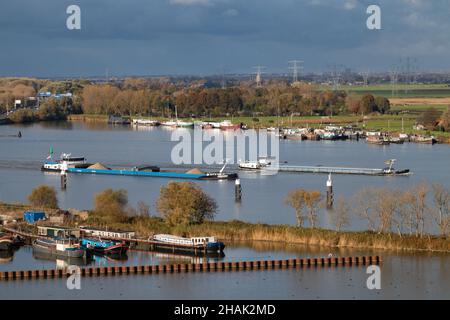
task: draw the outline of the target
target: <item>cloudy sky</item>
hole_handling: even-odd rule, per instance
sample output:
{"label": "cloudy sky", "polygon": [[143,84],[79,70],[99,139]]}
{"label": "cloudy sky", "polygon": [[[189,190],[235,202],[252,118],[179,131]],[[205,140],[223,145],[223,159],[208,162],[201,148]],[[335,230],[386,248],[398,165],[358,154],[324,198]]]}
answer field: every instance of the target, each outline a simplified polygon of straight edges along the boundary
{"label": "cloudy sky", "polygon": [[[421,70],[450,70],[450,0],[38,0],[3,0],[0,4],[0,76],[85,76],[104,75],[107,68],[111,75],[207,74],[252,72],[252,66],[264,65],[267,72],[287,72],[287,60],[297,59],[304,60],[305,72],[326,71],[334,63],[355,69],[376,71],[387,70],[409,56],[416,59]],[[378,4],[382,11],[382,30],[371,31],[366,28],[366,9],[371,4]],[[81,7],[82,30],[70,31],[66,28],[66,8],[73,3]]]}

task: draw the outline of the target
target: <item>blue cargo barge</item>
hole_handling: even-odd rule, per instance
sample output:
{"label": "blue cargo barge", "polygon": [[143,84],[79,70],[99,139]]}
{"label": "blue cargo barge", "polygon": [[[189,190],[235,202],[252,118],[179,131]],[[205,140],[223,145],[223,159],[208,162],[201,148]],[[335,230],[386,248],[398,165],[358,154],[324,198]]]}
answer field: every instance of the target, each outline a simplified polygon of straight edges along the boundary
{"label": "blue cargo barge", "polygon": [[207,178],[207,174],[193,174],[178,172],[152,172],[148,171],[126,170],[121,170],[113,169],[109,170],[97,169],[90,169],[68,168],[67,172],[73,173],[92,174],[120,175],[125,176],[135,176],[158,177],[170,178],[191,179],[203,179]]}
{"label": "blue cargo barge", "polygon": [[115,169],[109,168],[99,163],[94,164],[94,165],[87,163],[84,157],[73,157],[69,154],[63,154],[59,160],[55,161],[51,160],[51,155],[47,158],[52,161],[45,161],[41,169],[43,171],[68,173],[87,174],[113,175],[118,176],[160,177],[163,178],[182,179],[205,180],[236,180],[239,176],[235,173],[228,173],[224,172],[226,163],[219,172],[206,172],[204,173],[197,169],[186,172],[168,171],[162,171],[158,166],[144,166],[121,169]]}
{"label": "blue cargo barge", "polygon": [[66,170],[70,173],[87,174],[114,175],[119,176],[129,176],[152,177],[156,177],[178,179],[208,180],[236,180],[238,177],[238,175],[234,173],[208,173],[198,174],[178,172],[149,171],[130,170],[118,169],[100,169],[78,168],[69,168]]}

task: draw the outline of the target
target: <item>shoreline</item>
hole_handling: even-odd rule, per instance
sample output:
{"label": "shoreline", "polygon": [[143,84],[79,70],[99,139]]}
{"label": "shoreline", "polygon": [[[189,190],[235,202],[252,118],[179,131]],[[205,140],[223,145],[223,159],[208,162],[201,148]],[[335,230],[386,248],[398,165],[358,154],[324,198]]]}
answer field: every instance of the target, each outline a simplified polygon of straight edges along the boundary
{"label": "shoreline", "polygon": [[[109,229],[136,231],[137,236],[146,238],[154,234],[165,233],[188,237],[203,236],[214,236],[223,240],[235,242],[260,242],[287,244],[296,244],[334,248],[402,251],[409,252],[425,252],[450,253],[450,238],[433,235],[418,236],[394,233],[381,233],[366,231],[340,231],[318,228],[299,228],[292,225],[279,225],[257,224],[235,220],[229,221],[210,221],[197,225],[187,225],[169,226],[159,217],[151,216],[147,217],[130,217],[129,222],[107,224]],[[13,216],[17,219],[23,213],[23,209],[27,210],[34,209],[30,206],[21,204],[9,204],[3,203],[0,207],[0,214]],[[78,223],[95,227],[100,227],[105,225],[92,220],[92,219]],[[75,223],[65,223],[59,225],[69,227],[77,227]],[[44,210],[52,215],[56,214],[58,210]],[[10,228],[15,226],[14,222],[5,226]],[[30,230],[35,229],[32,225]]]}
{"label": "shoreline", "polygon": [[[374,116],[367,119],[357,116],[346,115],[348,116],[337,116],[333,118],[329,117],[302,117],[294,119],[291,126],[289,117],[282,117],[282,122],[280,127],[292,128],[304,126],[305,127],[317,128],[326,124],[345,125],[349,125],[357,123],[364,123],[367,121],[372,121],[376,122],[383,121],[391,121],[399,120],[397,116],[393,115],[389,116]],[[247,124],[248,128],[255,129],[267,129],[276,126],[275,117],[271,116],[266,116],[262,117],[258,117],[263,121],[253,122],[251,117],[236,117],[233,122],[237,123],[242,122]],[[104,115],[76,114],[78,115],[68,115],[66,121],[94,123],[108,123],[108,116]],[[443,144],[450,144],[450,135],[447,133],[433,131],[433,132],[424,131],[406,130],[406,133],[410,135],[420,135],[427,134],[434,135],[438,143]],[[371,131],[377,131],[386,132],[395,135],[402,133],[401,130],[393,129],[387,129],[382,126],[376,126],[362,130]],[[166,121],[170,120],[169,118],[151,117],[135,117],[137,118],[161,121]],[[211,119],[201,118],[191,120],[208,122],[209,121],[218,121],[225,118],[215,118]],[[420,143],[412,141],[408,143]],[[127,116],[126,118],[131,118]]]}

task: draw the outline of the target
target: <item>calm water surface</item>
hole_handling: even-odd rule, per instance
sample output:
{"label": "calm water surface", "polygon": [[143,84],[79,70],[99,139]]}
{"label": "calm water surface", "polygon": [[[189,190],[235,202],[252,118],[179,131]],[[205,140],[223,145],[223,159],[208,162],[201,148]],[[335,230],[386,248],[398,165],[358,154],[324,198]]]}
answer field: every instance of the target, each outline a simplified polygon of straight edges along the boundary
{"label": "calm water surface", "polygon": [[[381,252],[338,249],[331,250],[322,248],[291,245],[262,243],[230,243],[223,261],[237,261],[251,259],[284,259],[298,257],[322,257],[327,255],[330,251],[337,256],[346,256],[364,254],[380,254],[384,257],[381,269],[381,290],[368,290],[366,286],[367,276],[365,267],[313,268],[282,270],[225,272],[215,272],[124,276],[83,278],[81,291],[69,291],[66,287],[66,281],[61,279],[5,281],[0,282],[0,299],[181,299],[360,299],[450,299],[450,255],[410,254],[386,251]],[[126,261],[114,261],[100,258],[91,264],[104,266],[130,264],[152,264],[174,262],[193,262],[194,258],[186,256],[170,256],[147,252],[130,252]],[[52,268],[62,265],[54,260],[48,261],[33,257],[31,248],[25,247],[16,252],[11,262],[4,261],[0,266],[0,270]]]}
{"label": "calm water surface", "polygon": [[[384,252],[328,249],[287,245],[253,243],[249,244],[228,244],[225,257],[208,259],[226,261],[325,256],[331,251],[338,255],[378,254],[383,256],[382,273],[382,291],[371,291],[366,288],[367,273],[363,267],[265,271],[226,273],[174,274],[82,279],[82,291],[68,291],[62,279],[0,282],[0,298],[92,299],[101,298],[126,299],[292,299],[344,298],[391,299],[450,299],[450,254],[408,254],[388,251]],[[64,152],[86,156],[90,162],[101,162],[109,165],[128,166],[151,164],[170,167],[170,153],[176,142],[170,141],[172,131],[159,128],[147,130],[78,123],[43,123],[24,126],[0,126],[0,201],[24,201],[33,188],[41,184],[54,185],[59,191],[59,175],[40,173],[40,165],[47,155],[50,146],[54,147],[56,156]],[[365,186],[388,186],[406,188],[423,181],[438,182],[450,187],[449,171],[450,147],[446,145],[435,146],[411,144],[384,146],[372,146],[362,142],[312,142],[280,141],[280,159],[294,165],[321,165],[381,168],[385,160],[393,158],[398,159],[398,168],[410,168],[415,174],[406,177],[333,176],[336,195],[351,196]],[[218,220],[238,219],[251,222],[295,224],[295,214],[283,204],[283,199],[290,190],[297,188],[325,190],[326,175],[281,173],[271,177],[253,173],[240,173],[244,200],[239,204],[234,203],[234,182],[198,181],[204,190],[217,200],[219,207]],[[69,175],[68,189],[58,194],[61,208],[92,208],[93,194],[108,188],[122,188],[127,189],[131,205],[143,201],[152,206],[152,214],[157,214],[154,205],[161,186],[167,183],[168,179],[152,178]],[[67,262],[33,256],[31,247],[24,247],[11,256],[0,256],[0,271],[65,267]],[[127,260],[115,261],[99,257],[87,263],[92,266],[151,264],[174,262],[193,262],[193,257],[173,256],[150,252],[131,251]],[[365,222],[353,218],[350,229],[366,229]],[[322,226],[329,226],[327,214],[322,212],[320,220]],[[15,134],[20,130],[23,135],[22,139],[3,137],[9,134]]]}
{"label": "calm water surface", "polygon": [[[157,128],[139,130],[128,127],[113,127],[105,125],[92,125],[81,123],[40,123],[27,126],[0,126],[0,201],[24,201],[33,188],[41,184],[51,185],[59,189],[59,175],[39,172],[40,165],[47,155],[50,145],[54,147],[55,155],[65,152],[86,156],[89,162],[99,162],[115,166],[133,166],[143,164],[151,164],[167,167],[173,166],[170,162],[171,151],[176,142],[169,141],[173,130]],[[450,173],[449,169],[450,149],[448,145],[427,145],[411,144],[383,146],[368,145],[364,142],[348,142],[280,141],[280,159],[294,165],[313,165],[382,168],[385,160],[393,158],[398,159],[398,168],[409,168],[415,173],[407,177],[377,177],[338,175],[333,177],[336,198],[342,195],[351,196],[365,186],[390,186],[404,188],[423,181],[439,182],[450,187]],[[273,224],[295,224],[294,212],[283,204],[283,200],[289,191],[300,187],[325,191],[326,175],[280,173],[274,176],[266,176],[252,172],[240,172],[243,194],[243,203],[236,204],[234,200],[234,183],[227,181],[198,181],[202,188],[217,200],[219,207],[218,220],[227,220],[238,219],[251,222],[261,222]],[[162,178],[122,177],[119,176],[69,175],[68,190],[59,193],[60,206],[64,208],[91,208],[94,194],[108,188],[122,188],[127,189],[131,205],[143,201],[152,206],[152,213],[156,214],[154,204],[159,194],[160,187],[170,181]],[[353,218],[351,229],[362,229],[366,227],[365,222]],[[330,226],[326,213],[322,212],[320,219],[321,225],[326,227]],[[17,133],[20,129],[23,135],[22,139],[2,137],[5,135]]]}

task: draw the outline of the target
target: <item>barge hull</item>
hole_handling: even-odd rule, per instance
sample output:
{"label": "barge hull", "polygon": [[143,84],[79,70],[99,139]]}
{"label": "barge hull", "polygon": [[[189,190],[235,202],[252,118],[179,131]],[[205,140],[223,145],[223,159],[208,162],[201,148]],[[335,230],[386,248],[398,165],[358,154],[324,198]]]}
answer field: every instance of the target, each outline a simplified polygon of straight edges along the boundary
{"label": "barge hull", "polygon": [[186,179],[193,179],[198,180],[208,178],[203,174],[194,174],[171,172],[153,172],[145,171],[123,170],[109,170],[93,169],[89,169],[69,168],[68,172],[72,173],[87,174],[115,175],[124,176],[130,176],[153,177],[171,178]]}

